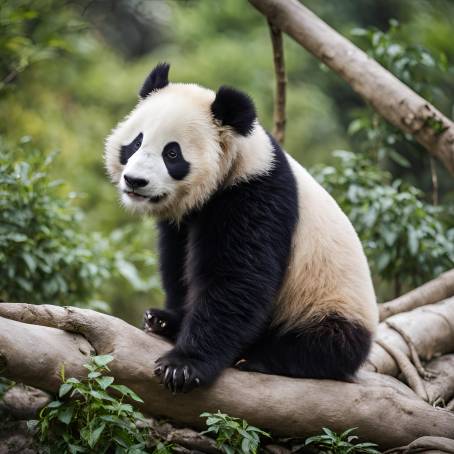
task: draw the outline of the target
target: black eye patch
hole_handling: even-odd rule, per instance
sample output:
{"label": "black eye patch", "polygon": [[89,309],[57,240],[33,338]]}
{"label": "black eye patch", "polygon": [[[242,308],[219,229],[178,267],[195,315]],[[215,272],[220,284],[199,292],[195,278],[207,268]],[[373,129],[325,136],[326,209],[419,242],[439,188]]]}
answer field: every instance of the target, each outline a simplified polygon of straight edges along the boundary
{"label": "black eye patch", "polygon": [[120,162],[123,166],[124,165],[128,162],[129,158],[141,147],[143,139],[143,133],[139,133],[137,136],[130,144],[122,146],[120,150]]}
{"label": "black eye patch", "polygon": [[190,167],[190,163],[185,160],[182,154],[180,146],[177,142],[169,142],[164,148],[162,154],[163,160],[170,176],[176,180],[182,180],[189,172]]}

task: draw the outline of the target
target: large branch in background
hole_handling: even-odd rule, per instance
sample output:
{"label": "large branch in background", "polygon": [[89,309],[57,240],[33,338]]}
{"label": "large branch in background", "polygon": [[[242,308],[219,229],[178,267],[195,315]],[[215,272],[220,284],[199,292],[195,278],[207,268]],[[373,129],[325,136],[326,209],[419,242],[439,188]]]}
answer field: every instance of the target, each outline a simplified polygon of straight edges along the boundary
{"label": "large branch in background", "polygon": [[454,175],[454,123],[423,98],[417,94],[343,36],[338,33],[296,0],[248,0],[276,26],[290,36],[344,79],[367,102],[388,121],[398,128],[413,135],[417,141],[442,162],[450,172]]}
{"label": "large branch in background", "polygon": [[329,427],[338,432],[350,427],[359,427],[358,434],[366,439],[377,443],[383,448],[405,445],[423,435],[428,435],[454,438],[454,415],[447,411],[434,408],[420,399],[408,387],[391,377],[363,371],[355,384],[328,380],[297,379],[254,373],[249,373],[228,369],[213,386],[186,394],[174,396],[158,384],[152,373],[154,361],[169,349],[170,344],[159,338],[147,334],[117,318],[84,309],[2,303],[0,307],[0,375],[54,392],[59,388],[59,369],[64,363],[66,376],[84,377],[86,371],[82,366],[93,349],[98,354],[111,354],[115,358],[111,365],[111,372],[117,381],[131,387],[144,399],[143,411],[156,416],[163,416],[197,428],[204,424],[199,415],[204,411],[214,412],[218,410],[246,419],[253,425],[271,430],[275,435],[290,436],[305,436],[320,432],[321,427]]}
{"label": "large branch in background", "polygon": [[449,297],[454,296],[454,269],[453,269],[442,274],[436,278],[413,290],[395,299],[380,305],[379,307],[380,313],[380,322],[391,316],[398,313],[409,311],[421,306],[435,303]]}

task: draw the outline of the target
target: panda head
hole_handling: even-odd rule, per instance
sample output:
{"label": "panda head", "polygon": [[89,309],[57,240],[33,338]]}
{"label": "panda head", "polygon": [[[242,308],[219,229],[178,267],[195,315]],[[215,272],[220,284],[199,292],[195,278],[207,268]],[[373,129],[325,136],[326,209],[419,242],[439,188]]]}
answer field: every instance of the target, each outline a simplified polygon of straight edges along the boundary
{"label": "panda head", "polygon": [[143,83],[137,107],[112,131],[106,142],[105,159],[108,172],[113,182],[118,186],[122,203],[133,211],[152,214],[160,218],[180,219],[187,212],[202,205],[223,183],[231,172],[241,148],[240,143],[252,134],[256,126],[256,115],[254,105],[248,96],[232,88],[222,87],[216,92],[194,84],[168,83],[169,64],[158,64]]}

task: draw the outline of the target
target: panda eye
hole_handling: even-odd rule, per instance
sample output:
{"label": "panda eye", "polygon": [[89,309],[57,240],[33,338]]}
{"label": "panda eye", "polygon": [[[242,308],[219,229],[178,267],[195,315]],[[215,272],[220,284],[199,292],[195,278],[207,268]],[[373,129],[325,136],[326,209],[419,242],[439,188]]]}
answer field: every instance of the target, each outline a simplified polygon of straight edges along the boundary
{"label": "panda eye", "polygon": [[179,159],[181,155],[180,154],[180,148],[177,142],[172,142],[170,143],[169,143],[165,146],[162,154],[163,158],[169,161],[175,161]]}
{"label": "panda eye", "polygon": [[167,158],[172,160],[177,158],[178,155],[177,152],[173,149],[166,151],[166,156]]}
{"label": "panda eye", "polygon": [[138,136],[134,142],[133,146],[134,146],[135,151],[136,151],[141,147],[142,141],[142,136],[140,136],[142,135]]}

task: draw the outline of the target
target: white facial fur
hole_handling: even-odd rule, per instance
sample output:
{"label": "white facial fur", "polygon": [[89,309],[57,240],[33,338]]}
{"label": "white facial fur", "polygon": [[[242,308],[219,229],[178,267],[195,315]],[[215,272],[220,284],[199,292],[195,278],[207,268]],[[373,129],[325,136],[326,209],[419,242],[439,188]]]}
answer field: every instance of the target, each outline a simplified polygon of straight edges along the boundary
{"label": "white facial fur", "polygon": [[[215,93],[211,90],[192,84],[176,84],[172,83],[139,101],[136,107],[112,132],[106,142],[105,161],[108,172],[112,180],[118,187],[123,205],[134,212],[151,214],[160,218],[171,218],[177,220],[194,207],[200,206],[209,198],[222,182],[233,183],[241,177],[266,172],[272,165],[272,147],[264,131],[257,123],[251,135],[244,137],[235,134],[228,128],[223,128],[213,120],[211,106],[215,98]],[[190,163],[189,174],[181,180],[176,180],[169,175],[162,157],[162,151],[168,142],[177,142],[180,146],[184,159]],[[147,197],[154,197],[167,194],[164,199],[156,203],[144,198],[132,197],[124,192],[127,188],[124,178],[124,174],[137,178],[141,178],[150,181],[146,186],[137,190],[138,193]],[[142,145],[129,159],[125,166],[120,163],[120,147],[131,143],[139,133],[143,133]]]}

